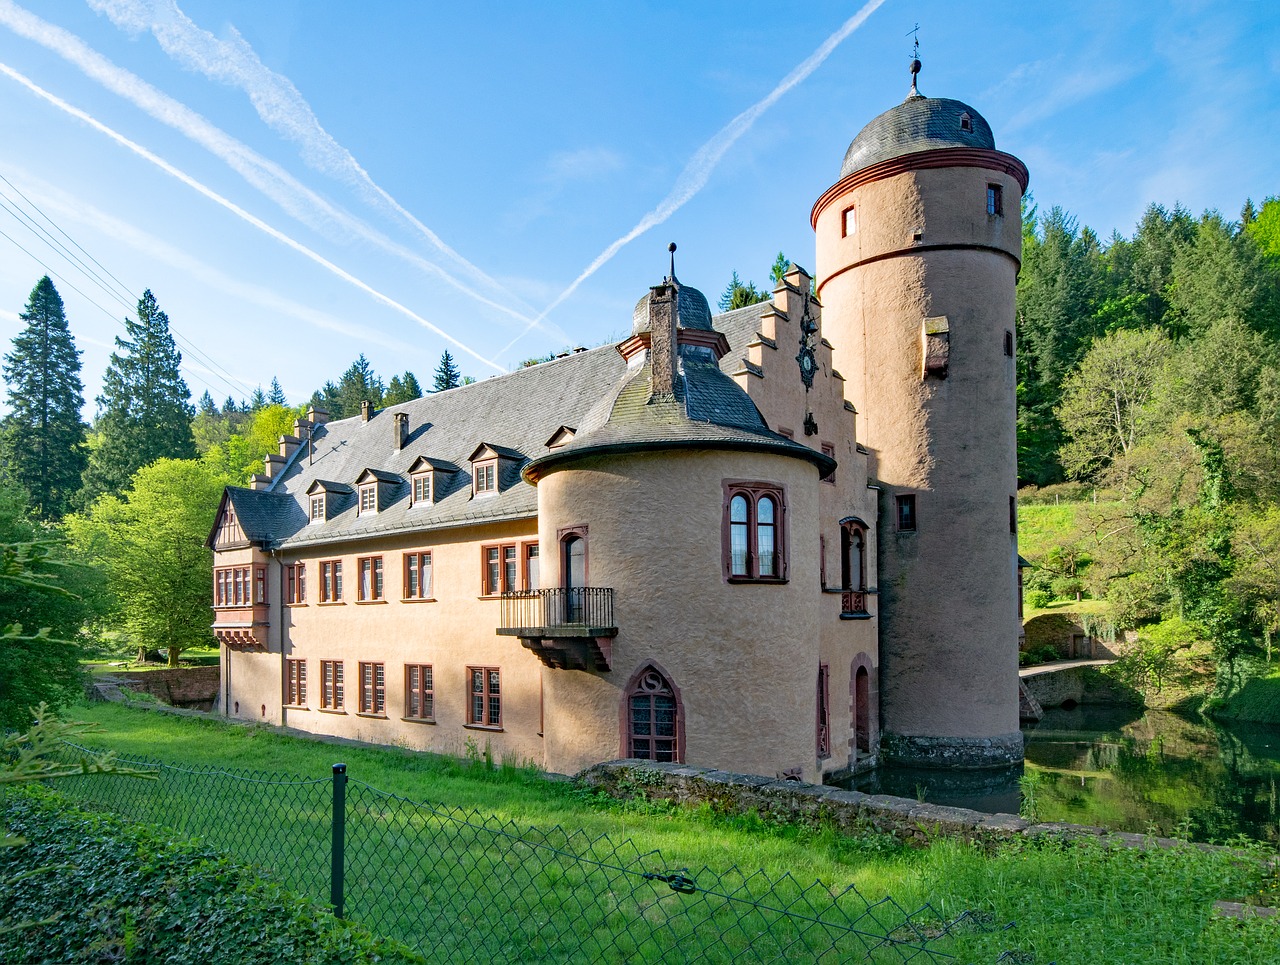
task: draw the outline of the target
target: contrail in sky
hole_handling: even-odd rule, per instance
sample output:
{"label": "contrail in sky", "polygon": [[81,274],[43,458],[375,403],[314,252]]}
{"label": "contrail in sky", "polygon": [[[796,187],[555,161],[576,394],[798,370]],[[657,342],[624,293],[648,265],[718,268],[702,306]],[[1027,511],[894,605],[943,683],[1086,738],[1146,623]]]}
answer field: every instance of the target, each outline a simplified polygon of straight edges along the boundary
{"label": "contrail in sky", "polygon": [[264,222],[140,145],[127,138],[47,91],[4,63],[0,63],[0,71],[52,105],[77,118],[161,169],[271,237],[293,249],[327,270],[365,292],[378,301],[408,317],[480,362],[504,374],[506,369],[478,353],[441,328],[357,278],[312,250]]}
{"label": "contrail in sky", "polygon": [[664,222],[703,188],[723,156],[769,107],[809,76],[826,60],[839,44],[855,31],[886,0],[870,0],[788,75],[765,97],[732,119],[698,150],[686,165],[669,194],[631,230],[606,248],[594,261],[515,338],[498,352],[499,358],[532,328],[569,297],[582,283],[616,255],[623,247],[648,230]]}
{"label": "contrail in sky", "polygon": [[[531,325],[541,322],[482,295],[430,261],[396,243],[301,184],[277,164],[271,162],[184,105],[106,59],[74,35],[39,18],[7,0],[0,0],[0,24],[62,56],[98,83],[195,142],[236,170],[244,179],[302,223],[323,232],[325,224],[314,217],[318,211],[324,218],[430,273],[479,302]],[[554,326],[550,326],[553,335],[564,335]]]}
{"label": "contrail in sky", "polygon": [[265,66],[249,43],[230,25],[228,39],[222,39],[196,25],[178,6],[175,0],[86,0],[92,9],[107,16],[117,27],[134,33],[150,31],[166,54],[185,67],[244,92],[265,124],[301,147],[303,160],[318,171],[340,178],[391,209],[414,227],[438,250],[477,281],[519,301],[497,281],[461,255],[380,187],[347,149],[337,142],[322,126],[304,97],[290,80]]}

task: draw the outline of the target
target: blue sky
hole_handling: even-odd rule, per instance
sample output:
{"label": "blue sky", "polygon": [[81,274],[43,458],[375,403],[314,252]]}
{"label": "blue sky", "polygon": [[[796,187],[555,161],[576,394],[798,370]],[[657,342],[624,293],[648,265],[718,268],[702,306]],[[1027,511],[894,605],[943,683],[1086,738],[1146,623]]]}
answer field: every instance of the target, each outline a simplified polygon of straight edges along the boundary
{"label": "blue sky", "polygon": [[[623,337],[636,299],[665,273],[668,241],[678,242],[677,275],[715,299],[734,271],[761,284],[778,250],[812,271],[811,204],[836,180],[847,144],[865,123],[906,96],[913,24],[920,23],[923,93],[966,100],[990,121],[998,147],[1025,160],[1039,206],[1061,205],[1104,236],[1129,233],[1148,202],[1220,209],[1234,219],[1244,199],[1280,194],[1280,4],[1259,0],[1188,3],[841,2],[773,3],[357,3],[242,0],[0,0],[0,337],[6,345],[19,328],[17,315],[39,275],[53,272],[84,360],[86,395],[95,396],[124,312],[148,286],[170,317],[193,396],[243,397],[275,376],[295,403],[365,353],[384,380],[409,368],[425,383],[445,348],[477,379],[508,370],[527,357]],[[27,216],[96,260],[110,294],[43,242]]]}

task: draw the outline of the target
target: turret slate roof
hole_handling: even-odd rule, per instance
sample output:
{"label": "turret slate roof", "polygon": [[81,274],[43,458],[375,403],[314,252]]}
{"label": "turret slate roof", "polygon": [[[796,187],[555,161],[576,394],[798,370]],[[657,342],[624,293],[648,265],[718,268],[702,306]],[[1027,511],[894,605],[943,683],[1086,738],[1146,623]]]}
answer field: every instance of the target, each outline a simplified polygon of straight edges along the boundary
{"label": "turret slate roof", "polygon": [[[944,98],[930,98],[913,93],[902,103],[881,114],[868,123],[852,141],[846,153],[841,171],[841,178],[885,160],[924,151],[960,147],[995,149],[994,137],[988,122],[972,107],[960,101]],[[967,113],[969,130],[963,129],[962,119]]]}

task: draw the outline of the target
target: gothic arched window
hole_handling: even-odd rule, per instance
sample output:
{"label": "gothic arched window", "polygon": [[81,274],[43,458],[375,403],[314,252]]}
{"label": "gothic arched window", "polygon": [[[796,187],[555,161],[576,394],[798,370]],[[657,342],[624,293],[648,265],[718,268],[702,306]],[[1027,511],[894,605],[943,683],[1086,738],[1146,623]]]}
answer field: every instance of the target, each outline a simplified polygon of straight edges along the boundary
{"label": "gothic arched window", "polygon": [[683,725],[678,691],[659,668],[651,663],[645,665],[634,675],[625,692],[625,733],[626,745],[624,752],[626,757],[664,762],[680,762],[683,756]]}

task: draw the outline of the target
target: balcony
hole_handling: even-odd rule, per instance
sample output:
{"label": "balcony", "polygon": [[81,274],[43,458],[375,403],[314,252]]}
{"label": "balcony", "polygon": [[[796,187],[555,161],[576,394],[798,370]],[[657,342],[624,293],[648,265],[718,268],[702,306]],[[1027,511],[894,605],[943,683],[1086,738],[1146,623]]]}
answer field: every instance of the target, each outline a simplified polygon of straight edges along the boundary
{"label": "balcony", "polygon": [[515,636],[547,666],[563,669],[593,669],[603,671],[611,669],[611,640],[618,632],[613,613],[613,588],[577,587],[507,592],[501,595],[498,635]]}

